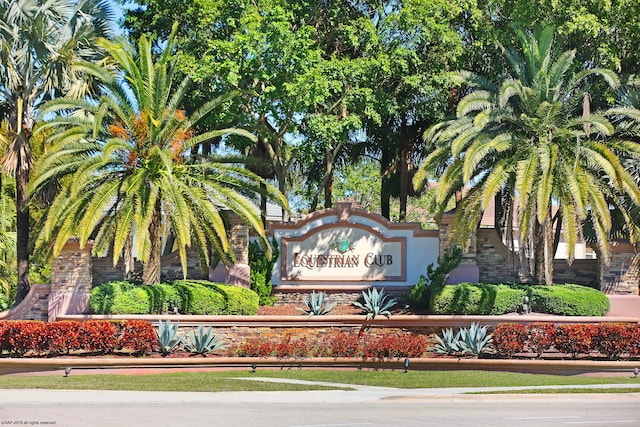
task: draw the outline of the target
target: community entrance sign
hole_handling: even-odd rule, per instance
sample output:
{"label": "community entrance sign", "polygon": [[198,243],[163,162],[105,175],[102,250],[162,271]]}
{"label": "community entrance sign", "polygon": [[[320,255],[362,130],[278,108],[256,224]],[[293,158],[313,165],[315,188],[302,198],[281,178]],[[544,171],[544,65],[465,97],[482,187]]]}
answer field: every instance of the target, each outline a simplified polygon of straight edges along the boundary
{"label": "community entrance sign", "polygon": [[316,212],[305,217],[297,223],[285,223],[271,224],[269,228],[279,245],[281,254],[273,273],[272,282],[277,288],[306,286],[320,289],[338,286],[369,285],[373,282],[379,282],[386,287],[414,285],[425,271],[427,265],[437,260],[439,239],[437,231],[425,231],[417,224],[405,224],[392,223],[380,216],[353,207],[348,203],[340,203],[334,208]]}
{"label": "community entrance sign", "polygon": [[404,281],[406,277],[406,237],[387,237],[372,228],[358,224],[339,224],[321,226],[300,237],[282,238],[282,281],[306,281],[310,280],[325,281],[339,280],[344,281],[353,281],[372,280],[379,281],[400,280]]}

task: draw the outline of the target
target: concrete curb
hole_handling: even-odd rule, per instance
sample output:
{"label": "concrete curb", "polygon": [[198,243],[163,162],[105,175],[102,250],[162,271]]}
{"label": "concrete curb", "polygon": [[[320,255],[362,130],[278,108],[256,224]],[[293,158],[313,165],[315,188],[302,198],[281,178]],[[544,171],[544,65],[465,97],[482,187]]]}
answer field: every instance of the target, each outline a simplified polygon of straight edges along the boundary
{"label": "concrete curb", "polygon": [[[252,369],[254,364],[257,369],[266,368],[274,369],[281,368],[332,368],[404,370],[404,360],[378,361],[365,361],[361,359],[337,358],[280,359],[274,358],[240,357],[180,358],[69,358],[62,357],[49,359],[11,358],[0,358],[0,375],[20,373],[62,370],[68,367],[75,369],[155,369],[208,368],[241,369]],[[633,376],[634,368],[640,367],[640,361],[543,360],[440,358],[415,358],[409,360],[409,369],[425,371],[434,370],[482,370],[569,375],[607,373],[628,373]]]}

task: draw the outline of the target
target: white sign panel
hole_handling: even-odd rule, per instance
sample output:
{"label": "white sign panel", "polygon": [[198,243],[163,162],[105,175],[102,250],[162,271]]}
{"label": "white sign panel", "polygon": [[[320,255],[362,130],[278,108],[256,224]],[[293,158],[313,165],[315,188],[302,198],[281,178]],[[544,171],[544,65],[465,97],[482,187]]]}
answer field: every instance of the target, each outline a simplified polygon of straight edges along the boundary
{"label": "white sign panel", "polygon": [[332,224],[319,227],[300,237],[282,237],[282,281],[382,281],[405,280],[406,272],[406,237],[386,237],[372,228],[359,224]]}

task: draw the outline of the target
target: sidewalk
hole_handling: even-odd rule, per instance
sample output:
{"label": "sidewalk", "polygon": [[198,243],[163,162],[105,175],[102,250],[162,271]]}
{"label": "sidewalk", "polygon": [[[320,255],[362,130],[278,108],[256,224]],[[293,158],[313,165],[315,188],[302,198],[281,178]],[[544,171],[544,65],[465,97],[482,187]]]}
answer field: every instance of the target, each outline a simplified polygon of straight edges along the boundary
{"label": "sidewalk", "polygon": [[610,301],[611,307],[606,317],[631,317],[640,318],[640,296],[632,294],[627,295],[607,295]]}

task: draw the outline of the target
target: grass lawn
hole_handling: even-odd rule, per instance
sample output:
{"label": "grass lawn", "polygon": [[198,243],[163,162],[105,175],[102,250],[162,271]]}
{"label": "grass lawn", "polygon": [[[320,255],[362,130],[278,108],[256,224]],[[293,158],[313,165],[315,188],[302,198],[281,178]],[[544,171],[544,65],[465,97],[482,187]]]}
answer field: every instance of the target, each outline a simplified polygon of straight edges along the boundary
{"label": "grass lawn", "polygon": [[[334,389],[345,389],[344,384],[379,386],[398,388],[498,387],[503,386],[539,386],[605,384],[640,384],[640,380],[635,379],[631,376],[613,377],[578,377],[479,371],[412,371],[405,373],[400,371],[302,370],[258,370],[255,374],[245,370],[239,371],[195,372],[135,375],[74,375],[73,370],[68,378],[64,378],[62,374],[53,376],[0,376],[0,389],[13,389],[11,388],[127,390],[154,391],[199,391],[208,392],[231,391],[288,391]],[[335,383],[340,384],[335,387],[236,380],[243,377],[258,377],[283,378]],[[613,390],[617,392],[640,391],[640,389],[625,388]],[[531,393],[548,393],[548,390],[535,390]],[[588,390],[599,393],[607,390]],[[579,392],[579,390],[564,391],[560,392]]]}

